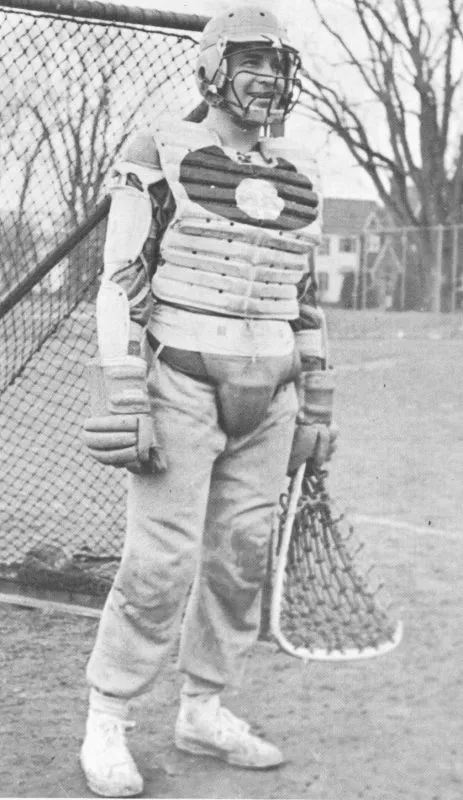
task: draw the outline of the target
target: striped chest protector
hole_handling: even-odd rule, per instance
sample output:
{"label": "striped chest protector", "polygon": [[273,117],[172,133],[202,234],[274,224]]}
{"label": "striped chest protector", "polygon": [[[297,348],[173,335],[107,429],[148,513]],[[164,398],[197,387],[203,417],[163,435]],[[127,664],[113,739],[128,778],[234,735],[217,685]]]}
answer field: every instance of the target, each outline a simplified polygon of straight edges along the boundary
{"label": "striped chest protector", "polygon": [[300,149],[282,139],[263,139],[259,151],[241,155],[220,145],[215,135],[204,127],[176,120],[171,126],[156,125],[153,132],[163,171],[175,199],[176,213],[163,238],[160,251],[161,259],[152,283],[153,294],[161,300],[197,310],[239,317],[290,320],[298,317],[297,284],[308,269],[307,254],[319,240],[320,228],[318,220],[319,198],[312,185],[317,178],[314,162],[302,162]]}
{"label": "striped chest protector", "polygon": [[[282,139],[262,140],[259,152],[243,155],[221,147],[213,133],[197,125],[177,121],[169,126],[156,126],[154,134],[163,172],[175,199],[176,213],[163,238],[160,249],[161,259],[152,282],[153,295],[161,301],[204,312],[244,318],[290,320],[298,317],[297,284],[308,269],[308,253],[319,240],[319,199],[312,182],[317,176],[314,164],[301,162],[299,150]],[[297,351],[286,356],[254,357],[225,357],[164,347],[159,356],[175,368],[215,385],[221,426],[230,437],[244,436],[260,425],[279,386],[295,379],[300,369]]]}

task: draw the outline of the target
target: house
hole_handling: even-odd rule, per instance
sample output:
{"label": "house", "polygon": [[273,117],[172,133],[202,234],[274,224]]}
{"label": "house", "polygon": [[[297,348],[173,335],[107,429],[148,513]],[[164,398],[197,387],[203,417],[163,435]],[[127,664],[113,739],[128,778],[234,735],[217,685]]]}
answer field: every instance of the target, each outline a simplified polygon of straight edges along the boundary
{"label": "house", "polygon": [[360,247],[360,237],[370,231],[371,233],[366,239],[369,254],[379,254],[382,246],[381,238],[375,235],[375,231],[391,224],[386,211],[376,201],[363,199],[331,198],[324,198],[323,211],[322,241],[316,252],[316,271],[319,288],[319,295],[321,302],[337,304],[341,302],[343,287],[350,281],[352,291],[359,263]]}

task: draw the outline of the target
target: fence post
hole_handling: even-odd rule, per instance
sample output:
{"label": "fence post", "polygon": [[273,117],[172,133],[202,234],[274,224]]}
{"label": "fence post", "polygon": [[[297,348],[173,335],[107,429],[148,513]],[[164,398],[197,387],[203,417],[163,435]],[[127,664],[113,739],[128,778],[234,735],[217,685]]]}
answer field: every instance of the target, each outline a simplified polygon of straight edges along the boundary
{"label": "fence post", "polygon": [[367,306],[367,240],[367,234],[363,234],[362,238],[363,242],[362,253],[361,258],[362,272],[361,295],[361,309],[364,310]]}
{"label": "fence post", "polygon": [[401,241],[402,247],[402,275],[401,279],[400,302],[400,309],[402,312],[405,308],[406,282],[407,272],[407,263],[408,241],[408,235],[406,230],[404,229],[402,233]]}
{"label": "fence post", "polygon": [[354,272],[353,299],[353,310],[357,310],[359,302],[358,296],[359,292],[360,280],[361,258],[361,235],[357,235],[357,262],[356,269]]}
{"label": "fence post", "polygon": [[439,313],[441,310],[441,295],[443,248],[443,225],[439,224],[437,227],[437,247],[436,260],[435,275],[433,296],[432,305],[433,306],[432,310]]}
{"label": "fence post", "polygon": [[451,275],[451,287],[450,310],[453,313],[456,309],[456,299],[457,277],[457,267],[458,235],[458,228],[456,225],[453,227],[452,246]]}

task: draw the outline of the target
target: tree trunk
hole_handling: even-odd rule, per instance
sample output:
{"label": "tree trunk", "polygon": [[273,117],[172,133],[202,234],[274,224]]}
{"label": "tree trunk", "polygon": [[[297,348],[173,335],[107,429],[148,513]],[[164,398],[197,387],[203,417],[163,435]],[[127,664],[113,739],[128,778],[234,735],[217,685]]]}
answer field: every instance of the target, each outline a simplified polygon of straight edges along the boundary
{"label": "tree trunk", "polygon": [[435,227],[422,230],[419,242],[420,259],[419,264],[419,270],[421,279],[422,293],[422,304],[423,310],[431,312],[440,312],[441,276],[442,265],[441,263],[442,253],[442,242],[439,228]]}

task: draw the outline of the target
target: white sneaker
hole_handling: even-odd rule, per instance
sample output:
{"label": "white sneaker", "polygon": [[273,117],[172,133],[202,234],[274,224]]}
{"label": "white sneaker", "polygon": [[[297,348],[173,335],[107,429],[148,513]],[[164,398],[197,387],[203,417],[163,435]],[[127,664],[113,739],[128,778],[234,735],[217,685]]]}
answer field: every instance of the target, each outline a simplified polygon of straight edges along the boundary
{"label": "white sneaker", "polygon": [[209,700],[182,697],[180,709],[175,728],[175,743],[178,749],[192,754],[213,756],[233,765],[254,769],[264,769],[277,766],[283,762],[283,756],[278,748],[250,732],[250,726],[233,715],[228,709],[221,707],[219,695],[212,695]]}
{"label": "white sneaker", "polygon": [[80,760],[89,787],[94,793],[106,797],[130,797],[140,794],[143,790],[143,780],[129,751],[126,740],[126,729],[134,727],[134,723],[105,713],[90,710],[87,721],[86,736],[81,749]]}

